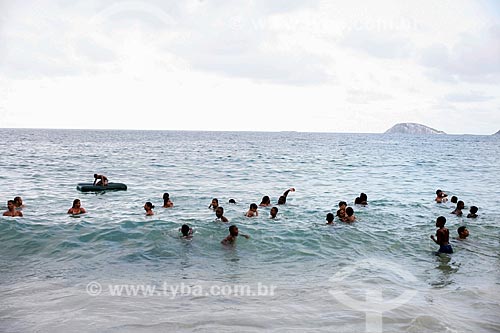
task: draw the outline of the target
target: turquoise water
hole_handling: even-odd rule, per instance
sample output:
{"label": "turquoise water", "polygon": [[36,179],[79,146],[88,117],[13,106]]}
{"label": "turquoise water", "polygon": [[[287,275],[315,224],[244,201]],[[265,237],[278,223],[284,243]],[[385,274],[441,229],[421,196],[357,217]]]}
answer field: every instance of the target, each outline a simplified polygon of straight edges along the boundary
{"label": "turquoise water", "polygon": [[[4,144],[0,156],[0,207],[6,210],[6,201],[18,195],[25,201],[24,218],[0,217],[0,332],[33,331],[235,331],[340,331],[475,332],[500,331],[499,225],[500,217],[499,137],[487,136],[401,136],[374,134],[279,133],[44,130],[0,129]],[[467,242],[452,241],[454,255],[434,256],[437,247],[428,237],[435,232],[435,218],[444,215],[453,238],[459,225],[466,225],[471,233]],[[368,194],[369,206],[353,206],[358,221],[350,226],[336,220],[336,226],[324,226],[326,213],[336,211],[340,199],[352,204],[361,191]],[[216,196],[230,221],[251,239],[239,238],[235,247],[225,248],[219,243],[228,233],[226,224],[214,221],[216,215],[207,207]],[[94,172],[106,174],[110,181],[127,183],[128,191],[98,193],[79,193],[75,184],[92,181]],[[289,187],[295,187],[285,206],[279,206],[278,220],[269,220],[269,208],[259,208],[258,218],[244,218],[250,204],[269,194],[273,203]],[[437,187],[465,202],[466,212],[471,205],[479,206],[479,219],[451,216],[454,204],[437,204],[433,201]],[[248,286],[255,292],[259,285],[274,289],[274,294],[228,295],[205,294],[212,287]],[[153,295],[113,295],[108,286],[143,285],[155,287]],[[80,198],[88,214],[75,218],[65,214],[75,198]],[[178,229],[184,222],[196,229],[193,240],[179,240]],[[170,209],[161,208],[163,192],[169,192],[175,207]],[[146,217],[142,207],[147,200],[156,205],[154,217]],[[184,293],[174,294],[165,286],[184,287]],[[88,287],[98,283],[102,289],[98,296]],[[411,298],[397,305],[398,296],[411,294]],[[373,319],[374,308],[379,310],[380,323]],[[236,205],[227,204],[230,197],[237,201]],[[203,289],[203,294],[193,293],[194,288]]]}

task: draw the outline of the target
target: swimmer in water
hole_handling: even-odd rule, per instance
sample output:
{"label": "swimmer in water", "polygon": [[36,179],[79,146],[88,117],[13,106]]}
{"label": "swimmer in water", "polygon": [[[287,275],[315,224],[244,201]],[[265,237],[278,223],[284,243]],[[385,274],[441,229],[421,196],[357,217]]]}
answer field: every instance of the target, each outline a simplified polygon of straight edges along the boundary
{"label": "swimmer in water", "polygon": [[181,238],[186,239],[191,239],[193,236],[193,231],[191,227],[188,226],[190,225],[185,224],[184,223],[180,229],[182,236],[181,234]]}
{"label": "swimmer in water", "polygon": [[16,196],[13,201],[14,201],[14,206],[15,204],[16,209],[21,210],[26,206],[23,204],[23,200],[22,199],[20,196]]}
{"label": "swimmer in water", "polygon": [[336,216],[341,220],[343,220],[346,216],[345,210],[347,206],[347,203],[344,201],[340,201],[338,204],[339,208],[336,213]]}
{"label": "swimmer in water", "polygon": [[354,211],[352,207],[347,207],[345,211],[345,215],[346,214],[343,220],[342,221],[344,222],[351,223],[356,221],[356,216],[354,215]]}
{"label": "swimmer in water", "polygon": [[467,240],[465,239],[469,236],[469,232],[466,226],[460,226],[457,230],[458,235],[457,239],[460,240]]}
{"label": "swimmer in water", "polygon": [[279,197],[278,202],[277,204],[279,205],[286,204],[287,197],[290,192],[295,192],[295,188],[292,187],[292,188],[287,189],[283,194],[283,195]]}
{"label": "swimmer in water", "polygon": [[174,205],[172,201],[170,200],[169,193],[166,193],[166,191],[163,195],[163,199],[164,203],[163,204],[163,208],[172,208]]}
{"label": "swimmer in water", "polygon": [[211,209],[213,209],[215,211],[219,205],[218,199],[217,198],[213,198],[211,202],[211,203],[208,208]]}
{"label": "swimmer in water", "polygon": [[464,202],[460,200],[460,201],[457,202],[457,206],[456,206],[455,210],[452,211],[451,214],[454,214],[458,216],[462,216],[463,214],[462,209],[464,209]]}
{"label": "swimmer in water", "polygon": [[334,224],[333,220],[334,222],[334,217],[333,213],[329,213],[326,215],[326,219],[327,223],[325,224],[332,225]]}
{"label": "swimmer in water", "polygon": [[436,189],[436,196],[435,201],[438,203],[443,203],[447,201],[448,200],[447,197],[448,195],[444,192],[442,190],[438,189],[437,191]]}
{"label": "swimmer in water", "polygon": [[253,203],[251,203],[249,209],[245,215],[247,217],[251,217],[258,216],[258,208],[257,204]]}
{"label": "swimmer in water", "polygon": [[154,215],[154,214],[153,210],[155,206],[150,202],[148,202],[150,201],[146,202],[144,206],[144,210],[146,211],[146,216],[150,216]]}
{"label": "swimmer in water", "polygon": [[234,245],[236,241],[236,240],[239,235],[247,239],[251,238],[247,235],[241,234],[240,235],[237,226],[233,225],[232,224],[229,228],[229,235],[221,241],[221,244],[226,245]]}
{"label": "swimmer in water", "polygon": [[471,206],[469,211],[469,215],[468,213],[467,218],[476,218],[479,216],[476,214],[478,210],[478,207],[474,206]]}
{"label": "swimmer in water", "polygon": [[270,211],[270,217],[271,219],[275,219],[277,217],[278,209],[277,207],[272,207]]}
{"label": "swimmer in water", "polygon": [[218,206],[216,210],[215,209],[215,213],[217,220],[226,223],[230,221],[223,215],[224,213],[224,208],[222,206]]}
{"label": "swimmer in water", "polygon": [[7,205],[8,210],[3,213],[3,216],[18,217],[23,217],[23,213],[20,211],[16,210],[15,205],[13,200],[8,200]]}
{"label": "swimmer in water", "polygon": [[86,213],[86,211],[82,206],[81,208],[81,203],[80,199],[74,199],[72,207],[68,210],[67,214],[77,215]]}
{"label": "swimmer in water", "polygon": [[450,254],[454,252],[453,251],[452,247],[449,243],[449,231],[446,227],[445,229],[446,218],[443,216],[439,216],[436,221],[436,227],[440,228],[436,231],[436,237],[432,234],[430,237],[434,242],[440,246],[438,253],[446,253]]}
{"label": "swimmer in water", "polygon": [[260,204],[259,205],[259,206],[264,207],[270,206],[271,204],[271,202],[269,196],[265,195],[267,196],[263,196],[263,197]]}

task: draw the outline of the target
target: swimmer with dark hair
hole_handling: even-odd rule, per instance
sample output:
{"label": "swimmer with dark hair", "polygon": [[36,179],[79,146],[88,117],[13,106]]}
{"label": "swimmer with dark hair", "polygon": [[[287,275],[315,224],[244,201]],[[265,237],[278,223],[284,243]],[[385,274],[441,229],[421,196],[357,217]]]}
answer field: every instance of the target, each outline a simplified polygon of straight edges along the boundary
{"label": "swimmer with dark hair", "polygon": [[263,196],[263,197],[260,204],[259,205],[259,206],[266,207],[271,205],[271,202],[269,196],[265,195],[267,196]]}
{"label": "swimmer with dark hair", "polygon": [[241,236],[247,239],[251,238],[247,235],[241,234],[240,235],[237,226],[233,225],[232,224],[229,228],[229,235],[221,241],[221,244],[226,245],[234,245],[238,236]]}
{"label": "swimmer with dark hair", "polygon": [[208,208],[211,209],[213,209],[215,211],[219,205],[218,199],[217,198],[213,198],[211,202],[211,203]]}
{"label": "swimmer with dark hair", "polygon": [[332,225],[334,224],[333,220],[334,222],[334,217],[333,213],[327,213],[326,218],[327,223],[325,224]]}
{"label": "swimmer with dark hair", "polygon": [[3,216],[18,217],[23,217],[23,215],[22,211],[19,211],[15,209],[15,205],[13,200],[8,200],[7,202],[7,206],[8,210],[3,213]]}
{"label": "swimmer with dark hair", "polygon": [[352,207],[347,207],[345,211],[346,216],[344,218],[342,221],[344,222],[351,223],[356,221],[356,216],[354,215],[354,211]]}
{"label": "swimmer with dark hair", "polygon": [[339,208],[336,213],[336,215],[342,222],[346,215],[345,212],[347,205],[348,204],[344,201],[340,201],[338,204]]}
{"label": "swimmer with dark hair", "polygon": [[457,206],[456,206],[455,210],[452,211],[451,214],[454,214],[458,216],[462,216],[463,214],[462,209],[464,209],[464,202],[460,200],[460,201],[457,202]]}
{"label": "swimmer with dark hair", "polygon": [[154,214],[153,210],[155,206],[150,202],[148,202],[150,201],[146,202],[144,206],[144,210],[146,211],[146,216],[150,216],[154,215]]}
{"label": "swimmer with dark hair", "polygon": [[225,223],[229,222],[229,220],[223,215],[224,213],[224,208],[222,206],[218,206],[216,210],[215,209],[215,214],[217,219],[215,219]]}
{"label": "swimmer with dark hair", "polygon": [[251,203],[249,209],[245,215],[247,217],[259,216],[258,215],[258,207],[256,203]]}
{"label": "swimmer with dark hair", "polygon": [[467,240],[465,239],[469,236],[469,232],[466,226],[460,226],[457,230],[458,235],[457,239],[460,240]]}
{"label": "swimmer with dark hair", "polygon": [[478,210],[478,207],[476,206],[471,206],[469,211],[469,215],[468,213],[467,218],[476,218],[479,216],[476,214]]}
{"label": "swimmer with dark hair", "polygon": [[448,200],[447,197],[448,195],[444,192],[442,190],[438,189],[437,191],[436,189],[436,196],[435,201],[438,203],[443,203],[447,201]]}
{"label": "swimmer with dark hair", "polygon": [[164,203],[163,204],[163,208],[170,208],[174,206],[173,202],[170,200],[169,193],[164,192],[166,193],[163,194],[163,199]]}
{"label": "swimmer with dark hair", "polygon": [[270,217],[271,219],[275,219],[277,216],[278,212],[278,208],[276,207],[272,207],[270,211]]}
{"label": "swimmer with dark hair", "polygon": [[286,204],[287,197],[290,191],[291,192],[295,192],[295,188],[291,187],[293,188],[288,189],[284,192],[282,196],[279,197],[278,201],[278,205]]}
{"label": "swimmer with dark hair", "polygon": [[229,199],[228,203],[231,204],[236,204],[236,203],[235,199],[231,199],[233,198]]}
{"label": "swimmer with dark hair", "polygon": [[184,223],[180,229],[182,236],[181,234],[181,238],[188,239],[192,238],[193,236],[193,231],[191,227],[188,226],[190,225],[185,224]]}
{"label": "swimmer with dark hair", "polygon": [[445,229],[446,218],[443,216],[439,216],[436,221],[436,227],[439,228],[436,232],[436,238],[433,234],[430,237],[434,242],[440,246],[438,253],[446,253],[450,254],[454,252],[453,251],[452,247],[449,243],[449,231],[446,227]]}
{"label": "swimmer with dark hair", "polygon": [[68,210],[67,214],[77,215],[86,213],[86,211],[82,206],[81,208],[81,203],[80,199],[75,199],[73,202],[72,207]]}
{"label": "swimmer with dark hair", "polygon": [[451,203],[457,204],[458,198],[459,197],[453,196],[452,196],[450,200]]}
{"label": "swimmer with dark hair", "polygon": [[25,207],[23,203],[23,201],[21,197],[20,196],[16,196],[13,201],[14,201],[14,206],[15,204],[16,209],[21,210]]}

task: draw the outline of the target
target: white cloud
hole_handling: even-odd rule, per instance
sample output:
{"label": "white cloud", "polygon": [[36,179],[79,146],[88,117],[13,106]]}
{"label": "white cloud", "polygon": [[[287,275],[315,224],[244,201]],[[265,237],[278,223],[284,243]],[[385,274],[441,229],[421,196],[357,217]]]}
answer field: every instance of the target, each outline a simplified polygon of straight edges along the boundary
{"label": "white cloud", "polygon": [[[495,133],[500,94],[497,90],[500,76],[500,19],[490,12],[494,2],[446,1],[422,1],[412,4],[391,0],[373,2],[355,1],[192,1],[167,3],[156,1],[118,1],[107,4],[98,1],[1,3],[0,12],[0,110],[2,127],[136,128],[167,129],[337,131],[342,132],[383,132],[397,122],[419,122],[449,133]],[[437,115],[454,111],[452,120]],[[68,117],[68,110],[80,117]],[[475,119],[475,114],[481,114],[481,120]]]}

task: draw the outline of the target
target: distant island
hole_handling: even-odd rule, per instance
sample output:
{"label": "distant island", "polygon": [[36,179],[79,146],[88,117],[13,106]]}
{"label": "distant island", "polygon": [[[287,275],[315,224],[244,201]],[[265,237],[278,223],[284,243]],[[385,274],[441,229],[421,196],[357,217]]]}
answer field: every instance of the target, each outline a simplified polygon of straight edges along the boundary
{"label": "distant island", "polygon": [[385,134],[408,134],[417,135],[438,134],[446,134],[445,132],[437,130],[421,124],[413,123],[398,123],[386,131]]}
{"label": "distant island", "polygon": [[495,133],[491,135],[500,135],[500,130]]}

